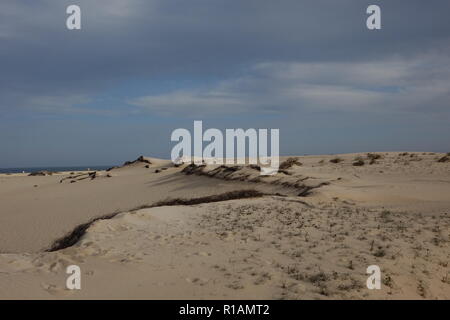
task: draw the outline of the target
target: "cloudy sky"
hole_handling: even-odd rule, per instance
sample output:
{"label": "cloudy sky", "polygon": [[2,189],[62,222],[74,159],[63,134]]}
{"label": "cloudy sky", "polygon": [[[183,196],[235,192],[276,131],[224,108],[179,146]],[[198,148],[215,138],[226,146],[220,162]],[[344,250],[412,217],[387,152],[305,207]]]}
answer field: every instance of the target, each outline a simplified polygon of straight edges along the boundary
{"label": "cloudy sky", "polygon": [[[280,128],[281,154],[320,154],[373,151],[450,151],[450,2],[443,0],[327,0],[20,0],[1,0],[0,5],[0,167],[95,165],[111,165],[143,155],[169,158],[171,149],[170,134],[176,128],[192,129],[194,120],[203,120],[203,128]],[[80,5],[82,12],[82,31],[69,31],[66,27],[66,7],[72,4]],[[377,3],[382,9],[382,30],[371,31],[366,28],[366,7]]]}

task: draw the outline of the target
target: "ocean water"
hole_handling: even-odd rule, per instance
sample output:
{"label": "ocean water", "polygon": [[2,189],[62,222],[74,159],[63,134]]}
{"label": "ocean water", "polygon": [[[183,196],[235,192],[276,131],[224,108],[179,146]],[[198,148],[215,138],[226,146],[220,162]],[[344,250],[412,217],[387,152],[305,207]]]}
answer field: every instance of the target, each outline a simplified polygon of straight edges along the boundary
{"label": "ocean water", "polygon": [[92,171],[101,170],[105,170],[113,166],[110,166],[112,165],[108,166],[84,166],[62,167],[39,167],[17,168],[0,168],[0,173],[23,173],[21,172],[29,173],[39,171],[61,172],[62,171],[84,171],[88,170],[88,169]]}

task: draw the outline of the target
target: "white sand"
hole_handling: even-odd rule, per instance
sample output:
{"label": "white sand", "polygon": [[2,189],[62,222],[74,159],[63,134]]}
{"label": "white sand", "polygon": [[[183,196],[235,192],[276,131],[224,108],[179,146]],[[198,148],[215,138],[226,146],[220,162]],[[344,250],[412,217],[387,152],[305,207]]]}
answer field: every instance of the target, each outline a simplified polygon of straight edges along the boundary
{"label": "white sand", "polygon": [[[84,299],[101,298],[167,299],[192,298],[237,299],[241,298],[296,299],[437,299],[450,299],[450,163],[436,162],[443,154],[419,154],[399,156],[399,152],[384,154],[370,166],[365,155],[365,166],[352,166],[355,155],[298,157],[304,165],[288,168],[288,173],[258,179],[258,171],[248,168],[236,171],[224,179],[195,175],[186,175],[166,161],[152,159],[153,164],[148,169],[143,162],[110,171],[111,178],[101,171],[94,180],[86,179],[71,183],[70,179],[59,181],[70,174],[39,177],[0,174],[0,298]],[[244,189],[255,189],[268,193],[285,195],[184,206],[158,207],[129,211],[140,205],[149,205],[167,198],[193,198]],[[95,221],[75,246],[54,252],[44,252],[53,242],[80,224],[115,211],[123,211],[112,219]],[[65,268],[71,264],[80,265],[82,272],[82,290],[72,291],[65,289]],[[382,270],[382,290],[368,290],[365,285],[367,265],[378,264]],[[329,183],[313,190],[307,197],[298,197],[298,188],[292,186],[298,181],[311,187]],[[329,163],[336,156],[344,160],[339,163]],[[215,167],[202,169],[207,176]],[[156,173],[162,167],[169,168]]]}

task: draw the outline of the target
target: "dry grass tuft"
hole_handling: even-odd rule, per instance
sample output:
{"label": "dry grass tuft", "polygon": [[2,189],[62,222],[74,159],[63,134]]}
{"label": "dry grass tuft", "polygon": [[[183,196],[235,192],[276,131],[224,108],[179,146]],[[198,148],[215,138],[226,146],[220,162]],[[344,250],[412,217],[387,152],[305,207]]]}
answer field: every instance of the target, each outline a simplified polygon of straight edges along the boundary
{"label": "dry grass tuft", "polygon": [[367,153],[367,158],[371,160],[377,160],[382,158],[382,155],[373,153]]}
{"label": "dry grass tuft", "polygon": [[363,159],[361,158],[363,157],[359,157],[355,158],[355,160],[352,165],[355,166],[364,166],[365,163]]}
{"label": "dry grass tuft", "polygon": [[299,159],[295,157],[291,157],[287,159],[280,164],[279,169],[288,169],[295,165],[300,166],[303,164],[298,160]]}
{"label": "dry grass tuft", "polygon": [[450,157],[447,155],[445,156],[444,156],[440,158],[439,158],[437,162],[442,163],[444,163],[450,161]]}

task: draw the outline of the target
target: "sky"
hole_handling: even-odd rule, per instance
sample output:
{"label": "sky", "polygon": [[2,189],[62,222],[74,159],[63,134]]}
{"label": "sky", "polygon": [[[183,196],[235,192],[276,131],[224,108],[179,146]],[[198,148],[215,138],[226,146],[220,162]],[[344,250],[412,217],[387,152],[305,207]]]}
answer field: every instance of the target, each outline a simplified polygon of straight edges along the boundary
{"label": "sky", "polygon": [[[203,120],[203,128],[280,128],[280,150],[283,155],[323,154],[377,151],[415,151],[450,152],[450,2],[445,0],[326,0],[20,0],[1,0],[0,5],[0,167],[112,165],[136,158],[140,155],[168,158],[175,143],[170,141],[171,132],[179,127],[193,130],[193,120]],[[380,5],[382,30],[367,30],[367,7],[372,4]],[[66,8],[75,4],[81,7],[81,30],[68,30]]]}

